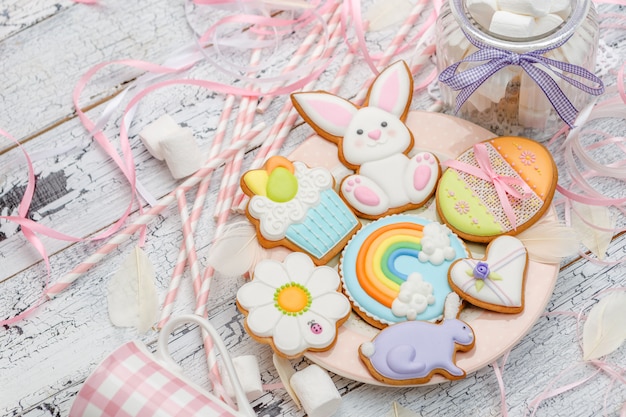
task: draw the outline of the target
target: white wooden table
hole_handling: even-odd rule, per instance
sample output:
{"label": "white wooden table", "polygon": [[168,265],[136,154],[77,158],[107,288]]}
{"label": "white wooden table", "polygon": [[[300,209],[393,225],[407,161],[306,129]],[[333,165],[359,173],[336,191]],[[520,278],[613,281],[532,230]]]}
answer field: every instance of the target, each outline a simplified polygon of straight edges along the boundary
{"label": "white wooden table", "polygon": [[[88,239],[117,221],[129,199],[129,187],[122,175],[89,136],[75,114],[71,94],[80,77],[95,64],[116,59],[139,59],[158,63],[182,46],[192,44],[193,35],[186,20],[183,0],[101,0],[99,5],[77,4],[69,0],[1,0],[0,11],[0,128],[17,138],[34,159],[37,187],[30,213],[31,219],[65,233]],[[139,334],[133,329],[113,327],[107,315],[106,283],[138,241],[135,237],[105,258],[58,297],[45,302],[27,319],[0,329],[0,416],[66,416],[82,383],[104,356],[126,341],[140,339],[153,349],[157,331]],[[394,401],[422,416],[449,415],[495,416],[501,414],[498,383],[492,367],[485,367],[463,380],[416,388],[392,388],[372,386],[332,375],[343,399],[338,416],[382,416],[389,412]],[[530,402],[562,371],[582,360],[573,318],[558,315],[541,318],[513,350],[503,371],[509,415],[523,416]],[[225,96],[194,87],[172,87],[158,91],[142,101],[129,132],[138,178],[157,199],[177,187],[163,163],[151,157],[136,137],[141,128],[166,113],[193,130],[202,148],[208,150]],[[39,299],[46,279],[45,264],[14,223],[0,221],[0,320],[16,315]],[[626,265],[602,266],[575,258],[563,261],[555,291],[545,311],[578,311],[602,290],[626,285]],[[259,345],[246,335],[233,295],[244,280],[216,276],[209,300],[209,319],[219,331],[234,356],[257,353],[265,384],[278,382],[269,347]],[[174,204],[149,225],[145,250],[156,268],[160,301],[164,296],[182,237],[177,209]],[[585,385],[544,402],[537,416],[601,416],[610,379],[603,373]],[[0,140],[0,215],[14,215],[27,182],[27,170],[20,150],[4,138]],[[81,97],[80,105],[95,120],[106,105],[142,72],[115,65],[94,77]],[[172,355],[180,360],[190,378],[205,386],[209,381],[198,329],[177,331],[171,338]],[[102,245],[102,241],[73,243],[42,238],[51,262],[51,281],[55,281]],[[302,416],[283,389],[273,389],[252,403],[259,416]],[[196,238],[201,263],[205,266],[215,226],[211,215],[220,184],[214,179]],[[618,28],[601,34],[617,65],[626,61],[626,32]],[[347,97],[354,96],[370,72],[359,57],[339,93]],[[616,383],[606,403],[606,414],[616,416],[626,400],[626,386]],[[193,308],[193,295],[188,275],[182,284],[174,314],[190,313]],[[281,153],[286,154],[311,134],[310,127],[297,123]],[[207,63],[199,63],[190,73],[195,78],[228,81]],[[396,30],[367,35],[371,53],[384,49]],[[328,88],[346,48],[340,44],[337,58],[320,80],[316,88]],[[609,259],[626,256],[626,235],[617,235],[609,248]],[[254,119],[271,125],[286,98],[280,96],[265,114]],[[414,98],[412,109],[426,110],[434,101],[425,90]],[[189,19],[200,27],[206,27],[213,15],[196,9]],[[120,106],[104,130],[113,139],[119,133]],[[590,364],[569,375],[556,385],[569,383],[595,371]],[[626,365],[626,347],[622,347],[609,358],[612,363]],[[601,12],[626,13],[625,7],[601,5]],[[624,197],[622,184],[604,186],[615,196]],[[275,58],[275,66],[282,66],[291,49],[287,48]],[[615,72],[604,70],[603,80],[615,85]],[[309,364],[305,359],[293,363],[299,370]],[[298,33],[289,39],[296,45],[303,37]],[[249,165],[254,150],[245,159]]]}

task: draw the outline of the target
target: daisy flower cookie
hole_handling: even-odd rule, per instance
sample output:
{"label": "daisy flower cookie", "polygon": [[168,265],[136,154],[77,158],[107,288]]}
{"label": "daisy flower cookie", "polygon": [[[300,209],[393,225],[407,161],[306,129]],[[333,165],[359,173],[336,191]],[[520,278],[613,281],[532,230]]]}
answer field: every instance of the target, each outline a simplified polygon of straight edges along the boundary
{"label": "daisy flower cookie", "polygon": [[278,355],[288,358],[300,357],[306,350],[321,351],[330,349],[336,341],[338,327],[348,319],[351,308],[349,301],[339,290],[341,283],[337,270],[328,266],[316,267],[311,259],[303,253],[296,252],[287,256],[283,262],[270,259],[263,260],[256,265],[252,281],[242,286],[237,293],[237,305],[246,317],[244,324],[247,332],[258,342],[270,344]]}

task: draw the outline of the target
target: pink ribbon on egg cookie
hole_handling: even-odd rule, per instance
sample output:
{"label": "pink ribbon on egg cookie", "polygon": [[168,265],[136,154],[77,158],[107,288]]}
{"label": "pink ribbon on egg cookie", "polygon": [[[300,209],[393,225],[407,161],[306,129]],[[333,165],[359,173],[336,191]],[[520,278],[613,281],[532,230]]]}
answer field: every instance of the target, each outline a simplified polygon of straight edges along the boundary
{"label": "pink ribbon on egg cookie", "polygon": [[[474,153],[478,166],[473,166],[457,160],[451,160],[444,163],[445,166],[461,171],[492,183],[502,205],[503,210],[513,229],[516,230],[516,217],[512,205],[508,198],[509,195],[517,199],[525,199],[531,196],[532,191],[528,185],[520,178],[501,175],[496,172],[491,163],[487,149],[484,143],[478,143],[473,146]],[[522,193],[512,186],[519,186],[523,191]]]}

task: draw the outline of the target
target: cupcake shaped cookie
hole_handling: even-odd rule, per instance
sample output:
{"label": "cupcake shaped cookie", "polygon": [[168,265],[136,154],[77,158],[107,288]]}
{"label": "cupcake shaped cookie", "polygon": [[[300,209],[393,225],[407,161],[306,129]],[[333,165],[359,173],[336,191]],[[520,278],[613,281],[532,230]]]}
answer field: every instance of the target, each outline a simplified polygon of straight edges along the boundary
{"label": "cupcake shaped cookie", "polygon": [[274,156],[268,160],[262,169],[249,171],[244,174],[241,180],[241,186],[245,193],[251,197],[246,210],[247,217],[256,226],[258,239],[261,245],[267,248],[283,246],[295,251],[307,253],[318,266],[324,264],[338,254],[349,239],[360,227],[359,221],[334,190],[334,179],[326,168],[309,168],[301,162],[293,162],[281,156]]}
{"label": "cupcake shaped cookie", "polygon": [[443,174],[439,183],[436,196],[437,211],[444,222],[460,237],[471,241],[485,243],[501,235],[515,235],[528,228],[540,218],[549,207],[555,191],[557,182],[557,168],[551,155],[545,147],[530,139],[518,137],[501,137],[480,143],[467,150],[455,160],[444,163],[447,169]]}

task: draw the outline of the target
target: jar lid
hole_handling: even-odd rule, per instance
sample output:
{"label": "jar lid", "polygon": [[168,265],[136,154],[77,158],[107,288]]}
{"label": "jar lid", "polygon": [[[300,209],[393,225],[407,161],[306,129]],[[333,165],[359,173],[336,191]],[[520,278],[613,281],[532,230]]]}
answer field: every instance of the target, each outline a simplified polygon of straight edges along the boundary
{"label": "jar lid", "polygon": [[481,26],[475,22],[470,13],[467,9],[465,0],[449,0],[450,8],[452,13],[462,29],[467,35],[480,42],[492,47],[519,53],[527,52],[532,50],[545,49],[549,49],[560,42],[563,42],[571,36],[582,23],[589,12],[591,5],[591,0],[572,0],[573,5],[571,14],[565,22],[555,30],[542,35],[528,38],[509,38],[483,30]]}

